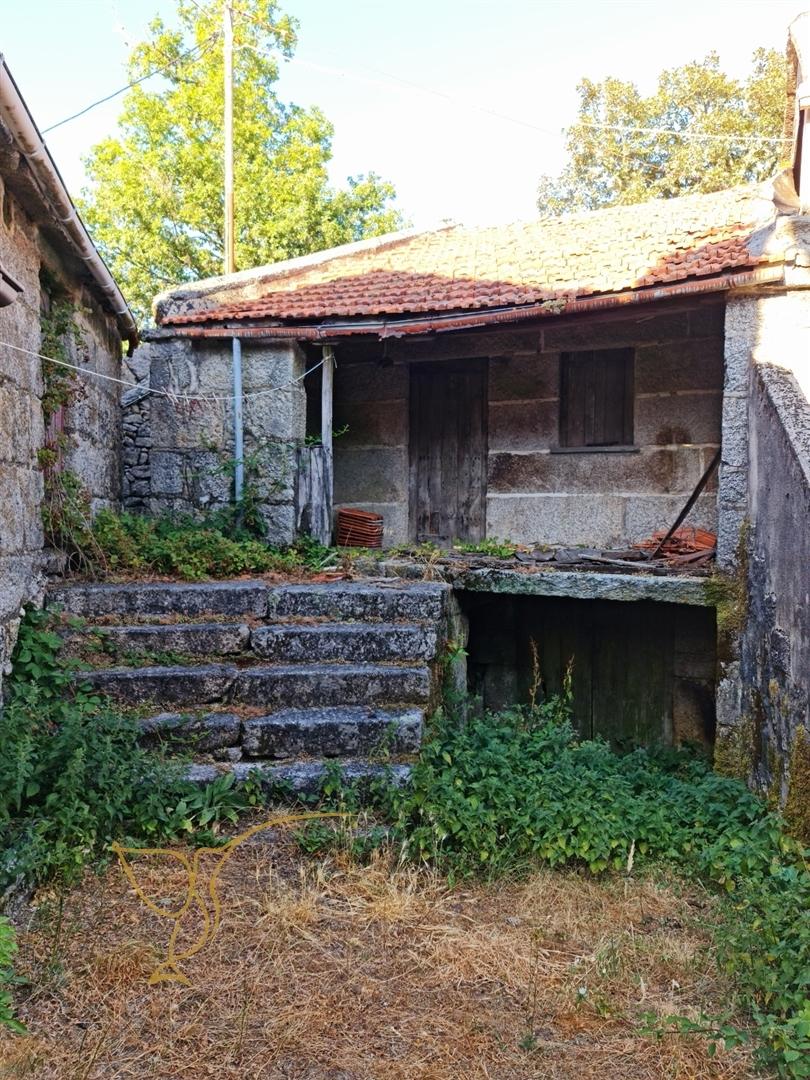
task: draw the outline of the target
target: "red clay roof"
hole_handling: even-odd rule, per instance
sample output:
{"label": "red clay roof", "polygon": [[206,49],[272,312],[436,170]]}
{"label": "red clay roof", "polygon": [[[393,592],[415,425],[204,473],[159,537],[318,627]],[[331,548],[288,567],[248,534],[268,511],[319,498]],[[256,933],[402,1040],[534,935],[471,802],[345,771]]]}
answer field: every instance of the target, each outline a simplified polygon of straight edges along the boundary
{"label": "red clay roof", "polygon": [[169,305],[161,322],[166,325],[244,320],[300,320],[312,323],[323,319],[433,312],[474,311],[623,292],[754,268],[769,259],[755,252],[752,240],[758,228],[773,221],[774,205],[751,186],[712,194],[657,201],[554,219],[486,228],[450,227],[380,243],[370,249],[340,253],[311,267],[267,268],[240,291],[242,300],[224,303],[215,291],[192,306]]}

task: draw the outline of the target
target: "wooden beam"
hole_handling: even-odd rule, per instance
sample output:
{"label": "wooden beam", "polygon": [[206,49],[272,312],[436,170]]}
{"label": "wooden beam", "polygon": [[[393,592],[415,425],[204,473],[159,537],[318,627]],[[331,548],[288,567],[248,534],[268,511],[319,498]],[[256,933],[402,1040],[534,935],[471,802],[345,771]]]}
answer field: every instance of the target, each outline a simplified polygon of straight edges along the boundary
{"label": "wooden beam", "polygon": [[333,347],[323,346],[323,357],[321,393],[321,438],[323,450],[323,473],[322,478],[324,509],[323,514],[323,534],[320,541],[328,545],[331,541],[334,499],[333,492],[333,420],[334,374],[335,361]]}

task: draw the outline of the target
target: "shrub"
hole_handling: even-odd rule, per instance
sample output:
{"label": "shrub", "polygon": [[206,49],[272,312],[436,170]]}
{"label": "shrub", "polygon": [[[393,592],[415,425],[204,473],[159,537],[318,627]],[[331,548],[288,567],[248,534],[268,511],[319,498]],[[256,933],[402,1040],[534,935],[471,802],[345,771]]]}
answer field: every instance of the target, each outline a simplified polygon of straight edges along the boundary
{"label": "shrub", "polygon": [[18,878],[33,882],[55,879],[63,884],[72,883],[90,861],[104,854],[113,840],[156,841],[198,834],[209,843],[212,827],[222,820],[234,820],[251,805],[248,795],[234,786],[232,776],[225,776],[203,789],[183,779],[181,764],[166,761],[138,746],[138,723],[114,713],[103,699],[74,679],[70,663],[59,658],[61,639],[53,630],[49,613],[30,611],[22,624],[15,652],[12,675],[6,685],[7,700],[0,719],[0,891]]}

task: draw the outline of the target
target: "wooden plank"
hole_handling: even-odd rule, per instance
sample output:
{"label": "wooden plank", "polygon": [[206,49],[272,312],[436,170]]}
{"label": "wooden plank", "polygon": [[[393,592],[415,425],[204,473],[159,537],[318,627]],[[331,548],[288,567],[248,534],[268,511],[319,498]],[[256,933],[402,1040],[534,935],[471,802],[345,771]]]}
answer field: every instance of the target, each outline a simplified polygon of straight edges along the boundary
{"label": "wooden plank", "polygon": [[487,360],[473,359],[461,364],[411,367],[410,520],[413,538],[447,545],[457,539],[478,540],[485,535]]}

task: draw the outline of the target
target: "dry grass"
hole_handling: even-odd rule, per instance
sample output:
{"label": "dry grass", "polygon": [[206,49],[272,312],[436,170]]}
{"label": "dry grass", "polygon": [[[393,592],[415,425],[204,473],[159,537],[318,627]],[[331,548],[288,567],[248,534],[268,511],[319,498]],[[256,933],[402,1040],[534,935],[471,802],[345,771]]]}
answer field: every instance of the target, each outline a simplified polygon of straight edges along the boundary
{"label": "dry grass", "polygon": [[[545,1078],[721,1078],[743,1080],[754,1075],[742,1050],[709,1056],[702,1041],[672,1037],[659,1041],[639,1033],[642,1012],[693,1014],[723,1007],[726,988],[713,963],[710,937],[714,901],[696,889],[633,878],[598,881],[572,874],[541,872],[522,882],[466,885],[453,889],[433,874],[392,866],[382,858],[364,867],[341,855],[322,861],[301,856],[291,839],[265,833],[236,851],[222,875],[223,921],[218,937],[183,967],[195,985],[147,985],[147,977],[162,956],[171,923],[149,913],[133,894],[116,865],[100,879],[91,876],[66,901],[60,938],[54,941],[54,910],[41,909],[38,925],[21,938],[21,972],[32,980],[19,1009],[32,1034],[18,1038],[0,1037],[0,1076],[41,1080],[96,1080],[100,1078],[294,1078],[298,1080],[391,1080]],[[151,897],[174,905],[185,889],[182,872],[166,859],[141,861],[137,879]]]}

